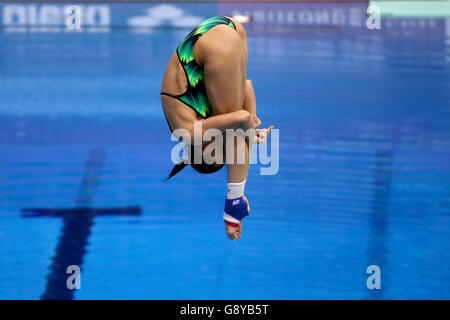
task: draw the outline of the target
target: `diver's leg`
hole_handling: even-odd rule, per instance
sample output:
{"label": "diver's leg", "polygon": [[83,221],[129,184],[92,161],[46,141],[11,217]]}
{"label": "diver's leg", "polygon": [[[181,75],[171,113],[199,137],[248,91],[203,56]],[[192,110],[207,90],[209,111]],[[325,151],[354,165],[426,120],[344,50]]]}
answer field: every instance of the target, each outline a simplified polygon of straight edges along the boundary
{"label": "diver's leg", "polygon": [[[238,141],[234,143],[233,154],[236,156],[240,150],[244,150],[245,154],[245,163],[241,164],[237,164],[237,161],[233,162],[236,163],[228,165],[228,183],[236,183],[241,182],[247,179],[248,172],[249,168],[249,165],[251,158],[253,142],[248,140],[250,139],[245,139],[245,147],[243,139],[237,139]],[[242,106],[243,110],[247,110],[250,114],[255,115],[256,113],[256,100],[252,82],[251,80],[246,80],[245,84],[244,93],[244,101]]]}
{"label": "diver's leg", "polygon": [[[201,53],[205,75],[205,87],[215,115],[233,112],[243,110],[245,97],[246,75],[245,56],[243,52],[243,44],[241,39],[238,34],[232,29],[226,26],[217,26],[204,35],[197,43],[196,45]],[[247,178],[249,166],[249,146],[242,136],[237,138],[235,134],[229,135],[225,134],[225,150],[227,161],[226,160],[228,175],[228,189],[234,189],[235,186],[239,191],[233,194],[238,194],[239,198],[243,196],[243,185]],[[233,227],[227,224],[226,233],[230,239],[238,239],[240,236],[240,224]],[[230,191],[227,191],[227,198],[230,199]]]}
{"label": "diver's leg", "polygon": [[[195,52],[201,52],[205,76],[205,85],[208,96],[212,106],[214,115],[218,115],[243,110],[246,82],[245,75],[246,71],[245,58],[242,41],[237,32],[228,26],[216,26],[199,39],[196,45],[198,50]],[[239,183],[246,180],[249,166],[248,146],[243,139],[235,139],[234,136],[225,141],[226,147],[225,154],[234,154],[234,157],[228,157],[227,166],[229,183]],[[237,163],[238,152],[240,158],[244,157],[244,161]],[[231,139],[235,140],[233,144]]]}

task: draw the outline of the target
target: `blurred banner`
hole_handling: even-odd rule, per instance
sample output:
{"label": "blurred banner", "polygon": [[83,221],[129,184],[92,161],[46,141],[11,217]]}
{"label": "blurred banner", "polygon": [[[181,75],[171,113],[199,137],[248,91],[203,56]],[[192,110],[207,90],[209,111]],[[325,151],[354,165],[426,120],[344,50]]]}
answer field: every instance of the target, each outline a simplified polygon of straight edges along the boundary
{"label": "blurred banner", "polygon": [[80,10],[81,28],[104,27],[183,27],[190,28],[197,25],[206,18],[218,14],[218,6],[216,2],[188,3],[120,3],[73,2],[69,4],[61,2],[59,3],[0,3],[1,19],[1,24],[4,28],[13,27],[65,27],[72,17],[69,6],[76,5]]}
{"label": "blurred banner", "polygon": [[220,2],[219,7],[220,15],[226,15],[231,16],[238,15],[242,15],[250,17],[249,25],[270,29],[276,27],[294,27],[311,26],[318,27],[322,26],[327,27],[364,27],[366,18],[367,2],[348,2],[344,3],[334,2],[330,2],[326,3],[320,2],[315,3],[311,2],[307,3],[294,2],[288,3],[264,2],[244,2],[240,3],[228,2]]}
{"label": "blurred banner", "polygon": [[[366,23],[368,17],[367,10],[369,3],[365,1],[323,1],[306,2],[300,1],[267,2],[261,1],[246,1],[238,2],[232,1],[170,2],[105,2],[80,1],[76,2],[49,2],[41,3],[34,1],[16,3],[6,2],[0,2],[0,24],[4,32],[107,32],[112,28],[124,28],[132,30],[144,31],[156,28],[182,28],[191,29],[208,17],[218,15],[225,15],[229,16],[242,15],[249,17],[250,21],[245,25],[249,32],[269,32],[277,28],[298,31],[306,28],[327,28],[343,30],[358,30],[358,32],[367,32]],[[435,27],[442,29],[444,25],[450,26],[449,18],[438,19],[431,23],[431,17],[418,17],[407,16],[406,18],[392,19],[382,19],[382,26],[395,26],[399,28],[415,28],[428,30]],[[68,28],[68,24],[73,24],[77,18],[80,28]],[[73,5],[77,7],[79,14],[78,18],[74,16]],[[398,6],[388,6],[389,9],[398,11]]]}
{"label": "blurred banner", "polygon": [[[354,2],[368,2],[368,0],[198,0],[194,1],[176,0],[170,0],[164,2],[342,2],[340,3],[347,2],[345,3]],[[24,0],[20,1],[14,0],[1,0],[1,2],[21,2],[23,3],[28,2],[33,2],[37,3],[44,2],[48,3],[57,2],[63,2],[74,3],[74,1],[70,0],[48,0],[44,1],[40,0]],[[157,0],[132,0],[134,1],[126,0],[114,0],[113,2],[120,2],[126,3],[141,2],[141,3],[146,2],[161,2]],[[75,3],[91,2],[111,2],[111,0],[79,0]],[[382,0],[385,1],[392,1],[390,0]]]}

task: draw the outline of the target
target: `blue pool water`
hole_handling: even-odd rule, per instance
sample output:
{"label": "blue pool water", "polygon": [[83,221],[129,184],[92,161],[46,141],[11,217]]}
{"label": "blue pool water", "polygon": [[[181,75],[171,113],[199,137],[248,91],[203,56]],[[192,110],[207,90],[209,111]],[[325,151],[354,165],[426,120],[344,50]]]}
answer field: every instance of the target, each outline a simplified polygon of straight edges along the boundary
{"label": "blue pool water", "polygon": [[[260,164],[251,167],[246,190],[253,211],[245,221],[242,240],[232,242],[226,239],[221,217],[227,172],[204,177],[189,168],[168,182],[162,181],[171,169],[170,154],[173,144],[160,106],[159,89],[167,59],[187,30],[162,29],[139,33],[116,30],[105,33],[0,33],[0,250],[0,299],[74,298],[85,299],[450,299],[450,36],[443,20],[427,20],[424,28],[404,28],[397,24],[378,30],[353,32],[332,28],[264,32],[249,30],[249,53],[248,76],[254,82],[262,125],[273,125],[280,130],[280,162],[278,175],[260,176]],[[82,264],[81,289],[67,293],[54,283],[69,276],[64,271],[69,264]],[[71,209],[75,207],[94,208],[52,217],[26,217],[25,208]],[[378,265],[381,269],[381,290],[367,290],[367,266]],[[116,215],[101,215],[97,208],[139,207],[140,213],[125,208]]]}

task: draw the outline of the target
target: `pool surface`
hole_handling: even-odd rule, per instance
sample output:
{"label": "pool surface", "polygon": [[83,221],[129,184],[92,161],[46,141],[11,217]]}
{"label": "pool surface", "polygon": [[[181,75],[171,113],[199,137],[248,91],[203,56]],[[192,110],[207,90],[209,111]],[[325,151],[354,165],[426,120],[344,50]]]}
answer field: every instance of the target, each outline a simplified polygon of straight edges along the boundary
{"label": "pool surface", "polygon": [[[260,175],[261,164],[252,166],[245,191],[252,209],[245,221],[242,240],[232,242],[226,238],[222,219],[223,201],[226,190],[226,171],[204,177],[188,168],[169,181],[163,181],[171,170],[170,152],[173,145],[160,103],[159,90],[168,58],[188,30],[161,28],[145,32],[131,32],[121,29],[93,33],[0,32],[0,241],[0,299],[440,299],[450,299],[450,20],[438,19],[409,20],[407,28],[395,20],[380,30],[349,31],[325,27],[270,31],[248,30],[249,61],[248,76],[255,85],[258,113],[265,127],[273,124],[279,131],[279,172],[275,175]],[[81,290],[64,290],[67,265],[81,265]],[[369,290],[366,285],[368,265],[381,267],[381,290]]]}

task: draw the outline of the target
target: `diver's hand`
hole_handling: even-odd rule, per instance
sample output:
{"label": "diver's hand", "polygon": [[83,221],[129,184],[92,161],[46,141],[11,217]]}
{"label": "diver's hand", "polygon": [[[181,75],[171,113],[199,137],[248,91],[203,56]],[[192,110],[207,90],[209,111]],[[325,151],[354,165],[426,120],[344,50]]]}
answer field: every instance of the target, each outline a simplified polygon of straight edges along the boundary
{"label": "diver's hand", "polygon": [[244,110],[241,110],[233,112],[237,115],[236,116],[238,120],[239,118],[240,128],[246,131],[249,129],[254,129],[258,128],[261,124],[260,120],[256,114],[250,114],[248,111]]}
{"label": "diver's hand", "polygon": [[[242,237],[242,220],[239,225],[237,227],[233,227],[225,223],[225,232],[230,240],[236,240]],[[248,207],[248,211],[250,212],[250,208],[248,200],[244,194],[243,198],[247,203]]]}
{"label": "diver's hand", "polygon": [[270,132],[274,127],[273,125],[265,129],[256,129],[256,131],[254,143],[259,144],[264,144],[267,142],[267,138],[270,133]]}
{"label": "diver's hand", "polygon": [[261,121],[260,120],[256,114],[252,114],[251,117],[251,123],[250,128],[252,129],[256,129],[261,125]]}

